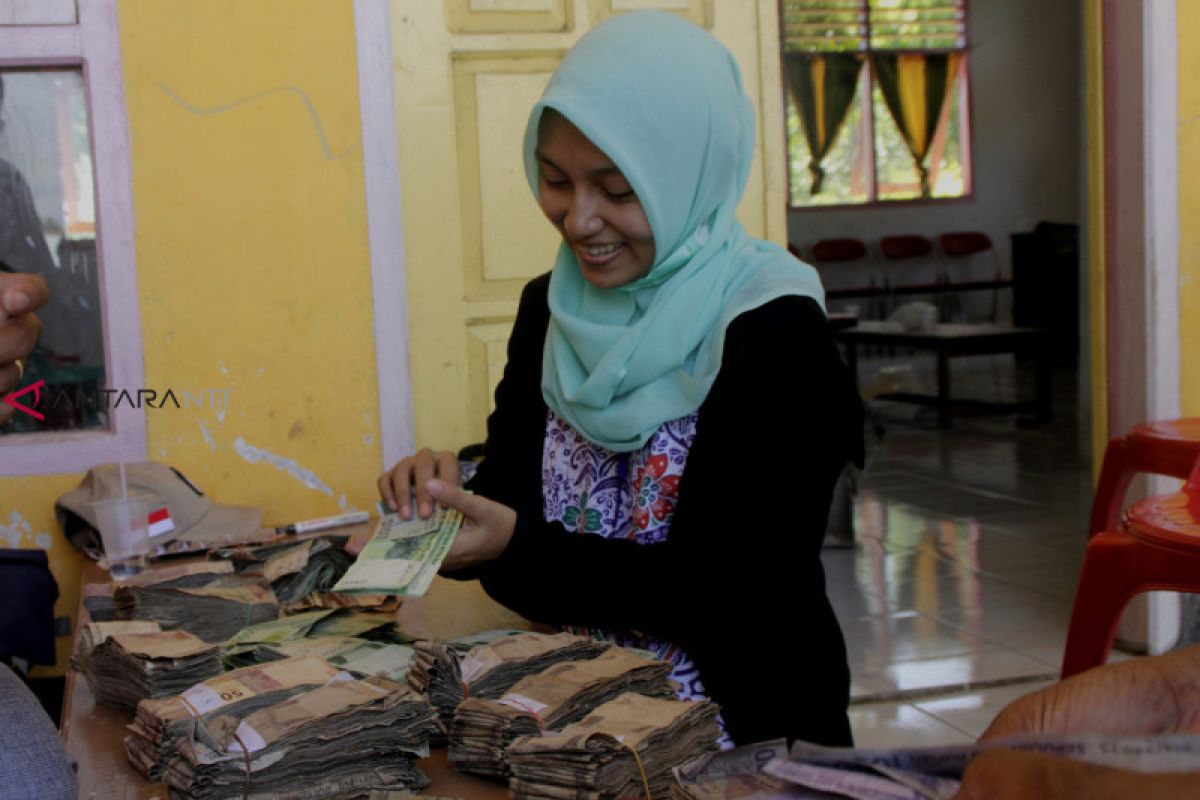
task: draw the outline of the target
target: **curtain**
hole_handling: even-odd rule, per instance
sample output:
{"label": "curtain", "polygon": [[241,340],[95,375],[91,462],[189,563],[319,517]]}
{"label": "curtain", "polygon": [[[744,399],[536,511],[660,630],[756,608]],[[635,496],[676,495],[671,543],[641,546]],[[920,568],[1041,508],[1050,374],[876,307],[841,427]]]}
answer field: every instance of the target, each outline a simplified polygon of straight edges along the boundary
{"label": "curtain", "polygon": [[922,197],[930,196],[928,170],[924,163],[946,100],[950,94],[963,57],[963,53],[889,54],[876,52],[871,54],[874,73],[890,113],[915,162],[920,179]]}
{"label": "curtain", "polygon": [[821,165],[836,137],[854,97],[863,60],[859,54],[831,53],[821,54],[789,52],[784,54],[785,74],[789,90],[798,110],[810,154],[809,170],[812,176],[811,195],[820,193],[825,173]]}

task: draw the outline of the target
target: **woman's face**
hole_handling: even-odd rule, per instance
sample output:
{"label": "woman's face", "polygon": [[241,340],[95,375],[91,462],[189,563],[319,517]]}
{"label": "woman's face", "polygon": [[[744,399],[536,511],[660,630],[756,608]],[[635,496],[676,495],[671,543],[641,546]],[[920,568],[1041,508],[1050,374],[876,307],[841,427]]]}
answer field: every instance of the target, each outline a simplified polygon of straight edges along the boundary
{"label": "woman's face", "polygon": [[551,110],[545,110],[539,123],[539,142],[536,154],[539,166],[539,205],[576,256],[584,279],[598,288],[613,288],[625,285],[647,274],[654,263],[655,245],[650,224],[640,201],[623,175],[608,157],[563,116]]}

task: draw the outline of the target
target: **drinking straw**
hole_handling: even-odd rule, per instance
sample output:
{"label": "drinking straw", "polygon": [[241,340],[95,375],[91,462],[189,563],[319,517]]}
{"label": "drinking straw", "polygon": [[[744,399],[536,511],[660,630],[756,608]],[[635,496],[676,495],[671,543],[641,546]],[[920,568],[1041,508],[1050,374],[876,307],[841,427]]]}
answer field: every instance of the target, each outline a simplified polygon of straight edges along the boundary
{"label": "drinking straw", "polygon": [[123,460],[119,462],[119,467],[121,490],[121,495],[122,499],[127,499],[127,490],[125,466]]}

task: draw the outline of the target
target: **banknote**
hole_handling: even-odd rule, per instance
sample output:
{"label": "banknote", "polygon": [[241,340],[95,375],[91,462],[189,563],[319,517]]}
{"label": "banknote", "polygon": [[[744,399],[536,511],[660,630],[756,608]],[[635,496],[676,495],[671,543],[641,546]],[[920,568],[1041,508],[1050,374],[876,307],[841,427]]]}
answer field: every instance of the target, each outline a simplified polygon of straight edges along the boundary
{"label": "banknote", "polygon": [[371,538],[363,548],[356,560],[331,590],[337,592],[418,596],[425,594],[452,544],[462,523],[462,514],[456,510],[442,508],[426,519],[403,520],[398,514],[388,514],[381,517]]}
{"label": "banknote", "polygon": [[262,645],[258,648],[260,660],[291,657],[299,655],[313,655],[324,659],[331,664],[361,676],[382,675],[396,681],[404,681],[415,657],[415,651],[411,646],[349,637],[323,637],[312,639],[298,639],[277,644]]}
{"label": "banknote", "polygon": [[949,800],[957,791],[961,777],[972,758],[995,748],[1033,752],[1116,768],[1151,773],[1200,771],[1200,734],[1182,734],[1143,737],[1075,736],[1050,735],[1013,737],[957,746],[919,748],[859,749],[826,748],[800,743],[793,747],[789,758],[774,758],[762,768],[765,773],[798,786],[856,800]]}

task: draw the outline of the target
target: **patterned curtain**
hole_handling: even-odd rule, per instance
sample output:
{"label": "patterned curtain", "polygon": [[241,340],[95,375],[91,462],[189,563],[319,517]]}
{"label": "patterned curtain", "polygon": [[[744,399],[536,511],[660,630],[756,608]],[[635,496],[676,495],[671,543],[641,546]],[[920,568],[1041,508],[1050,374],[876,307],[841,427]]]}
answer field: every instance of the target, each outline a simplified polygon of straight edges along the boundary
{"label": "patterned curtain", "polygon": [[811,194],[820,194],[825,173],[821,165],[845,118],[854,97],[863,60],[859,54],[828,53],[824,54],[789,52],[784,54],[785,73],[789,90],[798,110],[811,157],[809,167],[812,177]]}
{"label": "patterned curtain", "polygon": [[874,73],[890,113],[914,160],[920,179],[922,197],[930,196],[928,170],[924,163],[945,103],[951,92],[963,57],[963,53],[889,54],[876,52],[871,55]]}

